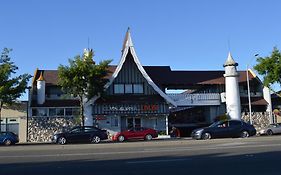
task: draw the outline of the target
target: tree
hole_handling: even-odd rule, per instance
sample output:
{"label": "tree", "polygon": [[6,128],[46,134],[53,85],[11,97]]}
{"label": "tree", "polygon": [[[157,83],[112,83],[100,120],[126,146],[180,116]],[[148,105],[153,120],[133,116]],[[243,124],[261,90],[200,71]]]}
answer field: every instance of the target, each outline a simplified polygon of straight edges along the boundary
{"label": "tree", "polygon": [[82,56],[78,55],[73,60],[69,58],[69,66],[65,66],[61,65],[58,68],[58,76],[59,78],[58,83],[62,88],[62,90],[68,94],[78,98],[80,103],[80,114],[82,122],[82,126],[84,126],[84,102],[89,100],[95,96],[99,96],[104,94],[104,86],[108,81],[107,76],[109,72],[109,65],[112,60],[101,61],[97,66],[93,60],[93,52],[91,49],[90,51],[86,50]]}
{"label": "tree", "polygon": [[[281,87],[281,54],[277,47],[274,47],[272,52],[270,56],[262,57],[257,58],[257,60],[258,64],[254,66],[254,68],[259,74],[263,76],[263,82],[264,86],[269,87],[272,91],[276,93],[272,88],[271,88],[274,83],[280,84]],[[277,94],[280,98],[281,96],[280,94]]]}
{"label": "tree", "polygon": [[[20,75],[18,76],[14,76],[14,75],[18,69],[18,67],[12,62],[10,56],[9,58],[9,53],[13,50],[5,48],[4,47],[0,60],[0,122],[1,120],[1,114],[2,108],[4,104],[9,105],[11,105],[15,103],[16,99],[20,97],[22,93],[24,93],[28,86],[28,82],[31,77],[31,75],[27,74]],[[1,124],[0,126],[0,131],[1,129]]]}

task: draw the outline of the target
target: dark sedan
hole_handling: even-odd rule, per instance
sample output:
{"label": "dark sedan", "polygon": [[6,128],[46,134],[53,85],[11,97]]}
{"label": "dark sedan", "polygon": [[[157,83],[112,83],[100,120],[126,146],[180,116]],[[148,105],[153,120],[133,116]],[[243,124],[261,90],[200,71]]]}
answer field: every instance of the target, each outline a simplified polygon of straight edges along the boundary
{"label": "dark sedan", "polygon": [[71,131],[56,134],[53,136],[52,141],[55,143],[61,144],[72,143],[81,143],[85,142],[94,143],[98,143],[102,140],[104,140],[108,138],[107,132],[106,130],[102,130],[98,128],[91,126],[86,126],[82,127],[78,126],[80,127],[75,127],[70,130]]}
{"label": "dark sedan", "polygon": [[19,142],[19,139],[17,135],[12,132],[0,132],[0,144],[3,144],[7,146],[14,144]]}
{"label": "dark sedan", "polygon": [[256,133],[256,129],[251,125],[242,121],[238,120],[226,120],[224,121],[219,121],[214,123],[208,127],[202,128],[197,129],[193,130],[191,135],[193,139],[205,139],[203,140],[215,138],[239,137],[244,138],[255,135]]}

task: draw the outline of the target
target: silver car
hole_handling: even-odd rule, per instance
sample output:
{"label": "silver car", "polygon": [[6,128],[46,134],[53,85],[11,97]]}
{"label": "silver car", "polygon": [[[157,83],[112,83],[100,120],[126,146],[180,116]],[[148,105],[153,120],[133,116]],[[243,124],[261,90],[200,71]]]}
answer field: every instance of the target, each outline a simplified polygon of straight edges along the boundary
{"label": "silver car", "polygon": [[260,130],[259,133],[261,135],[267,135],[280,134],[281,132],[281,123],[274,123],[276,124],[271,124],[265,128]]}

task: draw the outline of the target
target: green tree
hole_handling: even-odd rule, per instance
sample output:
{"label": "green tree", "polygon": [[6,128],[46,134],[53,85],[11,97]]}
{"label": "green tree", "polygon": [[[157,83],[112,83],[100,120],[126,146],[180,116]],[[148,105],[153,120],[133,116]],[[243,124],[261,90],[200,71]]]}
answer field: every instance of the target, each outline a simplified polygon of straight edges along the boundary
{"label": "green tree", "polygon": [[82,126],[84,126],[84,101],[89,100],[95,96],[102,96],[104,93],[104,86],[108,81],[107,76],[109,72],[109,65],[112,60],[106,60],[102,61],[97,65],[93,60],[93,54],[92,50],[91,50],[84,53],[83,56],[78,55],[73,59],[69,59],[69,66],[65,66],[61,65],[58,68],[58,75],[59,79],[58,83],[62,88],[63,91],[70,95],[79,99],[80,105],[80,114],[82,122]]}
{"label": "green tree", "polygon": [[[258,57],[257,60],[258,63],[254,66],[254,68],[259,74],[263,76],[263,82],[264,86],[268,87],[274,92],[276,92],[272,89],[272,85],[275,83],[280,84],[281,86],[281,54],[277,47],[274,47],[272,52],[270,56],[262,57]],[[280,94],[277,94],[277,95],[281,97]]]}
{"label": "green tree", "polygon": [[[31,75],[27,74],[25,74],[17,76],[14,75],[18,69],[18,67],[12,62],[10,56],[9,58],[9,53],[13,50],[5,48],[4,47],[0,60],[0,122],[1,120],[1,114],[2,108],[4,104],[9,105],[11,105],[15,103],[16,99],[20,97],[22,93],[24,93],[28,86],[28,82],[31,77]],[[1,124],[0,126],[0,131],[1,129]]]}

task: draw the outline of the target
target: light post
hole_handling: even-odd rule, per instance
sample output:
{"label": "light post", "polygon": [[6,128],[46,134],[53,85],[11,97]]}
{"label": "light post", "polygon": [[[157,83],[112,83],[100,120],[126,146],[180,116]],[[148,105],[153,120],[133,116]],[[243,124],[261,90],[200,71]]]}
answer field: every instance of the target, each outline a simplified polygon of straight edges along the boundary
{"label": "light post", "polygon": [[[249,109],[249,118],[251,126],[253,124],[252,120],[252,116],[251,101],[250,90],[249,75],[249,64],[246,65],[246,70],[247,84],[248,97]],[[260,54],[256,54],[255,53],[254,58],[258,56]]]}

